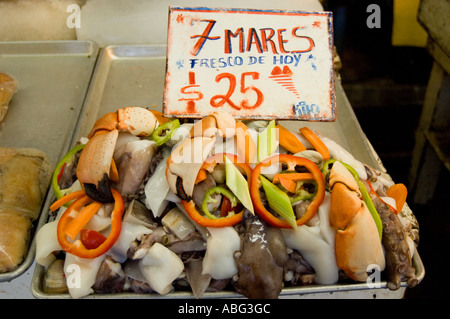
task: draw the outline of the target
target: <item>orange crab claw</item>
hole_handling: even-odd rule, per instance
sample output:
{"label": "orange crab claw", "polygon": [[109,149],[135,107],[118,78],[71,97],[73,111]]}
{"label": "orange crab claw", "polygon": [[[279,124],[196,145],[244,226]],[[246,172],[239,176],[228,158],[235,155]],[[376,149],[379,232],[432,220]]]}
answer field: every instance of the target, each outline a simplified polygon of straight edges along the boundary
{"label": "orange crab claw", "polygon": [[218,111],[212,113],[194,124],[187,138],[177,146],[172,152],[167,161],[166,176],[170,189],[180,198],[184,200],[190,200],[198,173],[203,163],[209,155],[213,148],[216,140],[216,134],[220,137],[226,138],[233,137],[236,133],[236,120],[229,114],[222,111]]}
{"label": "orange crab claw", "polygon": [[87,195],[96,201],[105,202],[111,202],[114,200],[111,193],[110,188],[109,173],[113,156],[114,150],[118,135],[118,131],[116,130],[109,131],[105,130],[99,130],[89,140],[82,152],[77,166],[76,173],[78,179],[82,185],[84,185]]}
{"label": "orange crab claw", "polygon": [[366,205],[362,199],[356,181],[342,163],[336,161],[333,165],[330,174],[331,199],[330,206],[330,224],[336,228],[335,244],[336,260],[338,267],[346,273],[346,275],[356,281],[365,281],[368,277],[367,272],[369,265],[378,265],[382,271],[385,266],[385,260],[382,246],[376,225]]}
{"label": "orange crab claw", "polygon": [[111,191],[111,184],[118,181],[117,170],[113,161],[113,156],[118,136],[120,131],[125,131],[137,136],[150,136],[159,123],[155,115],[150,111],[144,108],[138,107],[126,107],[115,112],[107,113],[97,120],[88,136],[89,140],[82,152],[77,167],[76,174],[78,179],[85,189],[87,195],[93,199],[100,202],[113,202],[114,200]]}

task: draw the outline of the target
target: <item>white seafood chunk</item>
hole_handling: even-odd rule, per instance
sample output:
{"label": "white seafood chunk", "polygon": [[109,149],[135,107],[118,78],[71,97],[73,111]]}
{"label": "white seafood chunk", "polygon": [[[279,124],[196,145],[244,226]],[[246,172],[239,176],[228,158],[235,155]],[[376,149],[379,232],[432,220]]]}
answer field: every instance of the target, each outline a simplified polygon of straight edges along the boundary
{"label": "white seafood chunk", "polygon": [[323,201],[321,205],[319,206],[317,214],[319,215],[319,226],[322,238],[333,248],[335,244],[336,228],[332,226],[329,220],[330,209],[331,195],[329,192],[325,192],[325,196]]}
{"label": "white seafood chunk", "polygon": [[106,255],[106,253],[98,257],[91,259],[81,258],[66,252],[66,256],[64,264],[64,272],[69,292],[69,293],[73,299],[81,298],[94,292],[91,287],[94,285],[98,271]]}
{"label": "white seafood chunk", "polygon": [[215,279],[223,279],[230,278],[238,272],[238,271],[234,257],[234,253],[240,250],[240,238],[236,230],[232,227],[213,228],[209,226],[208,230],[210,234],[207,240],[207,247],[203,263],[203,269],[202,274],[208,274]]}
{"label": "white seafood chunk", "polygon": [[117,240],[111,249],[111,251],[115,258],[116,259],[121,262],[126,260],[127,256],[127,252],[129,248],[131,243],[137,239],[140,239],[142,235],[153,233],[151,229],[140,224],[129,222],[124,221],[122,224],[122,228],[119,236]]}
{"label": "white seafood chunk", "polygon": [[367,174],[364,165],[359,161],[355,159],[353,155],[336,142],[326,137],[319,137],[327,147],[329,151],[330,156],[335,159],[343,162],[353,167],[358,174],[360,179],[367,180]]}
{"label": "white seafood chunk", "polygon": [[184,265],[181,259],[176,254],[166,247],[159,243],[155,243],[148,251],[146,255],[139,261],[139,266],[142,274],[152,289],[162,295],[167,294],[172,288],[172,282],[177,278],[178,278],[184,269]]}
{"label": "white seafood chunk", "polygon": [[52,221],[42,226],[36,235],[36,254],[35,258],[37,263],[47,268],[56,258],[53,252],[62,250],[57,239],[57,227],[58,221]]}
{"label": "white seafood chunk", "polygon": [[319,225],[311,226],[303,225],[298,227],[297,230],[291,229],[283,229],[282,233],[287,246],[292,249],[299,251],[306,260],[314,269],[316,273],[315,282],[319,284],[332,284],[338,282],[338,274],[339,270],[336,263],[334,244],[335,230],[329,225],[329,196],[327,196],[317,212],[319,215]]}
{"label": "white seafood chunk", "polygon": [[144,187],[145,197],[145,204],[147,208],[151,210],[154,217],[160,217],[162,213],[168,204],[168,200],[166,198],[170,188],[165,175],[167,164],[167,159],[170,153],[166,153],[162,161],[158,164],[154,172],[147,182]]}

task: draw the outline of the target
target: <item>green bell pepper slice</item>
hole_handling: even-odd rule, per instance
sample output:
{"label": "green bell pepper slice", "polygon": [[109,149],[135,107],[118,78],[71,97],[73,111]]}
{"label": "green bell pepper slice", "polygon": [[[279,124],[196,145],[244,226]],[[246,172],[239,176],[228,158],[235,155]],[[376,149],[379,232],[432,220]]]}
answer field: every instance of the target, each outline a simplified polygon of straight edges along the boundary
{"label": "green bell pepper slice", "polygon": [[211,219],[218,219],[218,217],[217,217],[212,214],[211,213],[208,208],[208,204],[213,203],[217,203],[217,199],[213,198],[214,193],[215,194],[220,194],[226,197],[230,200],[231,206],[233,207],[237,206],[238,202],[238,200],[236,196],[230,191],[223,187],[218,186],[210,188],[207,192],[206,192],[202,202],[202,209],[206,216],[207,216]]}
{"label": "green bell pepper slice", "polygon": [[69,193],[71,189],[70,188],[62,190],[61,189],[59,185],[59,180],[62,173],[63,169],[66,165],[70,164],[75,154],[80,151],[84,148],[85,144],[81,144],[74,147],[67,152],[56,166],[54,172],[53,170],[52,179],[52,187],[57,198],[58,199],[62,198],[65,194]]}
{"label": "green bell pepper slice", "polygon": [[176,119],[171,121],[164,123],[160,125],[153,131],[152,136],[152,140],[157,144],[155,145],[160,146],[167,142],[171,137],[173,133],[180,125],[180,123],[178,119]]}

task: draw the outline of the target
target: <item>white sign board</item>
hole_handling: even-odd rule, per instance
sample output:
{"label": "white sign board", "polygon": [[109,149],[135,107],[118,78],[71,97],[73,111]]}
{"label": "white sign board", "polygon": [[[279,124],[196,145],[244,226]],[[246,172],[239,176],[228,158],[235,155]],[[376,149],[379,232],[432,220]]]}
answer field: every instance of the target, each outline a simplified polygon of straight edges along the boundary
{"label": "white sign board", "polygon": [[312,121],[335,121],[335,104],[333,58],[332,13],[328,12],[312,12],[268,10],[197,8],[170,7],[169,12],[167,62],[163,112],[167,116],[199,118],[218,110],[227,111],[237,118],[262,119],[294,119]]}

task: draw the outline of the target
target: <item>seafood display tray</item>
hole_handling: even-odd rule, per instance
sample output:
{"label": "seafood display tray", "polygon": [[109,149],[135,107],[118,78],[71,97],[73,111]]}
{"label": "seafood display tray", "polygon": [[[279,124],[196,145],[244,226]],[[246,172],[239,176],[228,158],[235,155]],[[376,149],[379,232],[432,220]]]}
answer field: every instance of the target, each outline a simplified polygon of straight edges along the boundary
{"label": "seafood display tray", "polygon": [[[115,111],[119,108],[130,106],[140,106],[161,111],[162,106],[166,61],[166,47],[162,45],[131,45],[121,46],[106,46],[101,50],[79,119],[70,145],[88,134],[96,119],[107,112]],[[381,171],[385,171],[381,161],[362,130],[338,79],[336,85],[336,98],[337,120],[333,122],[313,122],[283,121],[283,125],[290,129],[298,130],[301,126],[307,126],[329,136],[352,153],[357,159]],[[398,291],[389,291],[386,282],[380,282],[378,287],[370,288],[365,283],[339,284],[324,286],[316,285],[284,288],[279,298],[351,297],[355,298],[402,298],[406,288],[404,284]],[[84,298],[194,298],[193,293],[182,291],[176,291],[163,296],[152,294],[120,293],[116,294],[92,294]],[[31,284],[32,294],[37,298],[70,298],[69,294],[49,294],[44,292],[42,288],[44,269],[41,265],[36,265]],[[240,298],[243,296],[233,291],[223,291],[203,294],[203,298]],[[413,260],[417,278],[421,282],[425,272],[420,256],[416,250]],[[48,215],[49,200],[47,203],[43,214]],[[54,193],[50,192],[48,197],[52,197]]]}
{"label": "seafood display tray", "polygon": [[[99,51],[98,47],[95,43],[80,41],[60,41],[58,42],[0,42],[0,71],[11,75],[18,83],[18,89],[11,101],[8,112],[4,120],[0,125],[0,147],[29,148],[34,148],[44,151],[48,156],[53,165],[66,153],[79,117]],[[41,226],[47,222],[48,215],[41,212],[40,216],[33,226],[26,258],[18,268],[8,273],[0,273],[0,282],[9,281],[17,277],[27,270],[33,262],[35,254],[34,234]]]}

